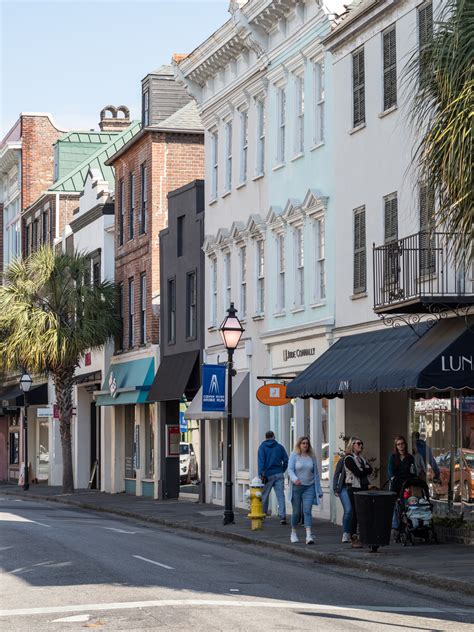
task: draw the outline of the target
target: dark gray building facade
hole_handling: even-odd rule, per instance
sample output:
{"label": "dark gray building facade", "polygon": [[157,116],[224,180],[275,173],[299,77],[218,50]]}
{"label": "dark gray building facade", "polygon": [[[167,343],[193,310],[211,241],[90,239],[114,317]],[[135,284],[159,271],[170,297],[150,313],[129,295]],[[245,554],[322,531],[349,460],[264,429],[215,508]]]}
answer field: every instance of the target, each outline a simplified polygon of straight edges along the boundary
{"label": "dark gray building facade", "polygon": [[[185,401],[191,401],[198,391],[201,383],[201,366],[204,343],[204,255],[202,248],[204,237],[204,180],[197,180],[168,193],[168,227],[160,232],[160,364],[147,400],[158,402],[160,407],[160,418],[165,420],[165,424],[160,424],[163,434],[160,444],[166,447],[168,426],[179,424],[180,416],[180,405]],[[160,479],[164,481],[163,498],[176,498],[179,494],[181,471],[178,459],[169,458],[164,452],[160,460],[163,470]],[[194,430],[198,435],[187,439],[195,442],[196,456],[200,472],[204,471],[204,423],[199,427],[196,421]],[[203,498],[203,482],[199,486],[199,495]]]}

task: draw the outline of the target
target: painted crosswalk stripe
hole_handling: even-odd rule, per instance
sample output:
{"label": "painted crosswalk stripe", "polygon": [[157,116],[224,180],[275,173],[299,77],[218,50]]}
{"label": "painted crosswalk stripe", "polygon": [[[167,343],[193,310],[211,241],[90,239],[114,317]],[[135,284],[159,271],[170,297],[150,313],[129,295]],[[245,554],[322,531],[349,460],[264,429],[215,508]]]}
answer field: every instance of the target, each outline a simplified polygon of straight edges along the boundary
{"label": "painted crosswalk stripe", "polygon": [[174,568],[165,564],[137,555],[133,555],[134,558],[156,565],[169,570],[174,570]]}
{"label": "painted crosswalk stripe", "polygon": [[344,606],[321,604],[302,603],[290,601],[263,600],[193,599],[180,599],[148,600],[141,601],[86,604],[9,609],[0,609],[0,617],[27,616],[42,614],[82,613],[92,612],[148,608],[193,607],[221,607],[287,609],[309,610],[319,612],[343,612],[358,613],[369,612],[406,613],[425,615],[455,614],[460,615],[473,614],[473,609],[456,607],[437,608],[418,606],[366,606],[362,605]]}

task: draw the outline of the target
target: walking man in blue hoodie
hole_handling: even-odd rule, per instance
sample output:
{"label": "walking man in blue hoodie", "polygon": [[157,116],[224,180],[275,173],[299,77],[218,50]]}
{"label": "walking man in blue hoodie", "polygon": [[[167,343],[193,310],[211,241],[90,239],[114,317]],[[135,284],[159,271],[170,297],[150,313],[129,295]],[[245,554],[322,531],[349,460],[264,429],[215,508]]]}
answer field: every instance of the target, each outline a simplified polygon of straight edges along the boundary
{"label": "walking man in blue hoodie", "polygon": [[258,448],[258,473],[265,485],[262,498],[263,502],[263,509],[264,513],[268,513],[268,507],[271,490],[274,489],[277,498],[279,515],[281,524],[286,524],[286,511],[284,489],[284,474],[287,469],[288,463],[288,456],[284,447],[276,441],[273,431],[267,431],[264,440]]}

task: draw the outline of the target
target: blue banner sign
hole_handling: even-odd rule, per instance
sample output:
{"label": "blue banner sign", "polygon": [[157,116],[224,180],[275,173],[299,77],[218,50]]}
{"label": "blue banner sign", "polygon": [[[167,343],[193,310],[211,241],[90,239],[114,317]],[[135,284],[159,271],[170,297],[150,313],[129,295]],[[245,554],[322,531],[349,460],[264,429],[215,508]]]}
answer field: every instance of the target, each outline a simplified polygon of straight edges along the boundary
{"label": "blue banner sign", "polygon": [[204,364],[202,367],[202,411],[225,411],[225,383],[226,367],[223,365],[214,365]]}
{"label": "blue banner sign", "polygon": [[184,411],[180,411],[179,416],[179,418],[180,432],[183,433],[187,432],[188,428],[188,420],[185,420],[184,417]]}

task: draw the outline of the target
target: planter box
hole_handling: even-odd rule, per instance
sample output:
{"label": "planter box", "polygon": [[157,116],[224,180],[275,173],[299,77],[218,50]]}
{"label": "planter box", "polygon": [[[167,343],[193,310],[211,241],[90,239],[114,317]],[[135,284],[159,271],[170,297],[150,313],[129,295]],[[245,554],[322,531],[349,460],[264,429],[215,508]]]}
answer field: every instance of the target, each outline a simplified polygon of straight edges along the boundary
{"label": "planter box", "polygon": [[474,545],[474,527],[470,526],[460,527],[447,527],[440,525],[435,525],[435,531],[438,538],[439,542]]}

